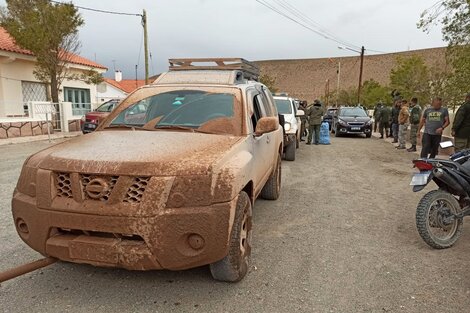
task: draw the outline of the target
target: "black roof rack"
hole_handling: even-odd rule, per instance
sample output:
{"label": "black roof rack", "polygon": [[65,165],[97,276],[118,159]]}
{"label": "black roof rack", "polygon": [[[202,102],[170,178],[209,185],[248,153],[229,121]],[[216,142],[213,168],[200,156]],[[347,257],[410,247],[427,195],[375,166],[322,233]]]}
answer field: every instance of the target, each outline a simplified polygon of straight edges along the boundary
{"label": "black roof rack", "polygon": [[[170,66],[169,67],[169,71],[180,71],[203,70],[216,70],[235,71],[239,71],[243,73],[243,78],[250,80],[258,81],[259,77],[259,68],[253,63],[246,60],[242,58],[185,58],[183,59],[169,59]],[[196,65],[193,63],[205,63],[202,65]]]}

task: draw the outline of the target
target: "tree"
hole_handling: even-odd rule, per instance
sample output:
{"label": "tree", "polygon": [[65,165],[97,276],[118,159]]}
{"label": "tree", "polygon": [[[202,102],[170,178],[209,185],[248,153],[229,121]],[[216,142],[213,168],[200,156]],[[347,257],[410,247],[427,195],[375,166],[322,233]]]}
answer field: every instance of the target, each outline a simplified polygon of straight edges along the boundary
{"label": "tree", "polygon": [[272,93],[276,93],[278,90],[279,89],[275,87],[276,80],[270,76],[266,74],[260,76],[260,82],[264,84],[271,92]]}
{"label": "tree", "polygon": [[390,77],[390,87],[399,91],[402,96],[407,99],[413,97],[417,97],[423,103],[429,103],[431,90],[430,75],[429,70],[421,56],[412,56],[410,57],[397,57],[397,66],[391,70]]}
{"label": "tree", "polygon": [[7,6],[0,11],[0,24],[14,39],[17,45],[32,52],[36,56],[37,62],[34,74],[37,79],[50,84],[52,102],[59,103],[59,90],[62,83],[65,79],[80,79],[90,83],[98,83],[104,79],[93,69],[81,74],[71,73],[68,65],[79,50],[80,44],[78,37],[78,28],[85,23],[76,7],[71,3],[53,3],[49,0],[6,0]]}
{"label": "tree", "polygon": [[448,43],[447,56],[448,63],[452,66],[452,70],[446,74],[446,80],[442,87],[442,92],[447,95],[454,105],[459,101],[461,101],[462,95],[468,92],[468,83],[470,80],[470,0],[442,0],[423,12],[417,26],[427,33],[435,24],[441,24],[443,39]]}
{"label": "tree", "polygon": [[364,82],[362,89],[362,105],[370,109],[374,108],[377,103],[379,102],[388,103],[390,98],[390,93],[388,88],[381,85],[376,81],[371,79]]}

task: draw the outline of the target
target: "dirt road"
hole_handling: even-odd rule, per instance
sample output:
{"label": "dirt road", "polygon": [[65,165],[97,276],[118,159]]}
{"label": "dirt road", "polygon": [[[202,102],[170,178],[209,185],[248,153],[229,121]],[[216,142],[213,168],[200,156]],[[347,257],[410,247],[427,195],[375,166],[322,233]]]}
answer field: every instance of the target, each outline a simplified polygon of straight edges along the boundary
{"label": "dirt road", "polygon": [[[283,162],[283,186],[281,200],[274,202],[257,200],[254,212],[254,245],[252,267],[248,276],[237,285],[213,282],[207,267],[181,272],[156,271],[152,272],[133,272],[80,265],[60,263],[0,285],[0,312],[316,312],[468,312],[470,306],[470,223],[464,227],[464,235],[454,248],[443,251],[432,250],[426,246],[418,236],[414,223],[415,205],[424,193],[413,194],[408,186],[410,178],[412,155],[396,150],[389,144],[378,139],[332,138],[332,146],[302,146],[295,162]],[[22,162],[28,154],[45,147],[47,143],[32,143],[23,145],[1,147],[0,182],[0,271],[38,257],[16,236],[10,216],[10,199]]]}

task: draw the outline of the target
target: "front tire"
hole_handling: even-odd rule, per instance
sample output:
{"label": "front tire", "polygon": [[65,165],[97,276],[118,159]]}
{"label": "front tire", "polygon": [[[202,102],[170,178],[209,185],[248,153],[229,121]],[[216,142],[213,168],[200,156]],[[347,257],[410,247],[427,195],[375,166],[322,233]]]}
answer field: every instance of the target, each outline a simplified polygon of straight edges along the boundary
{"label": "front tire", "polygon": [[335,137],[340,137],[340,134],[337,128],[334,133],[335,135]]}
{"label": "front tire", "polygon": [[296,155],[296,143],[297,142],[293,141],[286,147],[285,154],[285,160],[290,161],[295,161]]}
{"label": "front tire", "polygon": [[250,198],[243,190],[238,196],[234,222],[232,228],[229,245],[229,253],[221,260],[210,265],[210,270],[214,279],[227,282],[237,282],[243,279],[248,272],[251,259],[252,219],[252,208]]}
{"label": "front tire", "polygon": [[461,235],[463,223],[463,219],[445,220],[452,214],[456,214],[461,210],[461,206],[455,197],[451,194],[442,190],[435,190],[427,193],[419,202],[416,212],[416,223],[418,231],[422,239],[430,246],[436,249],[444,249],[452,247]]}

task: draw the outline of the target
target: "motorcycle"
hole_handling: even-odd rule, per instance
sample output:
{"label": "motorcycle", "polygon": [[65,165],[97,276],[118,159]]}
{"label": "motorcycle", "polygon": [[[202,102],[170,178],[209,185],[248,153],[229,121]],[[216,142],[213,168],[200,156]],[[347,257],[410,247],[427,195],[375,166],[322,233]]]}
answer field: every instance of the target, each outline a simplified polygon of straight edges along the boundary
{"label": "motorcycle", "polygon": [[[432,181],[438,186],[438,190],[433,190],[425,194],[418,204],[416,211],[416,223],[418,231],[422,239],[430,246],[437,249],[443,249],[452,247],[462,234],[463,218],[470,215],[470,150],[466,150],[454,154],[450,156],[449,160],[439,159],[418,159],[413,161],[414,165],[419,171],[419,173],[415,173],[410,184],[413,188],[414,193],[422,190]],[[445,149],[453,146],[452,142],[441,142],[441,148]]]}

